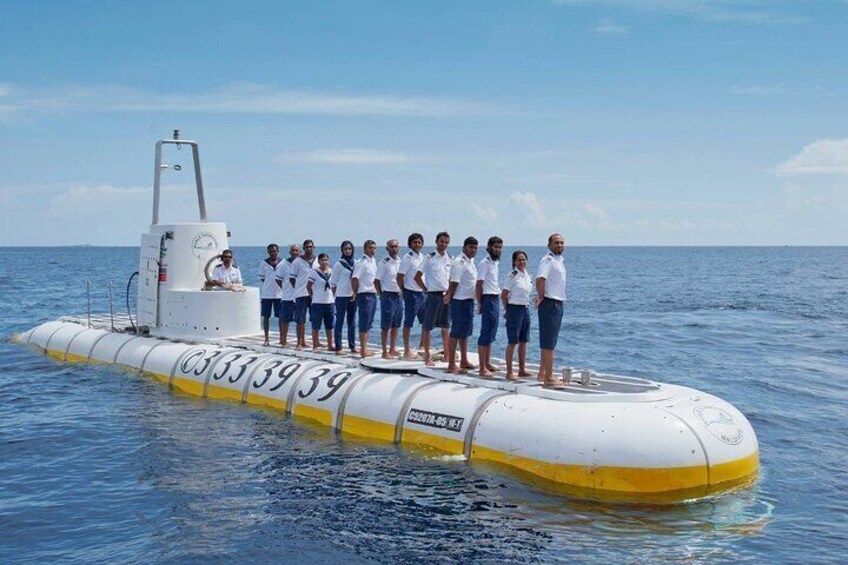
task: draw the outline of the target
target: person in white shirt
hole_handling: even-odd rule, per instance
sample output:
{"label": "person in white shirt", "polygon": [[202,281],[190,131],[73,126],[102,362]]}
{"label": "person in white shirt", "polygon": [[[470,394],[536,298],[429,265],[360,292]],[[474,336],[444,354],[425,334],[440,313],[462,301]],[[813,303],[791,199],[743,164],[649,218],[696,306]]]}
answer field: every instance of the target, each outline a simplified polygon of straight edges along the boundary
{"label": "person in white shirt", "polygon": [[[473,334],[474,307],[474,299],[476,290],[477,272],[476,266],[473,260],[477,253],[478,247],[478,239],[469,236],[464,240],[462,253],[451,265],[449,287],[443,299],[445,305],[450,305],[451,326],[449,343],[446,353],[448,361],[447,373],[458,373],[476,369],[476,366],[469,362],[467,353],[468,337]],[[462,357],[458,367],[456,363],[456,351],[458,345]]]}
{"label": "person in white shirt", "polygon": [[221,254],[222,263],[218,264],[213,271],[212,276],[212,284],[216,289],[227,290],[232,290],[234,285],[242,286],[243,282],[239,268],[234,265],[233,261],[234,259],[231,249],[225,249]]}
{"label": "person in white shirt", "polygon": [[403,331],[404,359],[413,359],[417,356],[412,353],[410,346],[410,334],[416,317],[420,325],[423,321],[425,295],[415,280],[415,276],[423,260],[421,252],[424,242],[423,236],[418,233],[412,233],[408,238],[408,246],[410,251],[405,254],[401,261],[397,276],[398,285],[402,290],[404,309]]}
{"label": "person in white shirt", "polygon": [[[531,275],[526,269],[528,258],[524,251],[518,250],[512,253],[512,263],[513,269],[505,281],[501,297],[505,314],[508,343],[506,350],[506,380],[515,381],[532,375],[526,371],[526,351],[529,338],[530,322],[529,303],[533,284]],[[518,348],[518,370],[517,377],[513,370],[513,355],[517,344]]]}
{"label": "person in white shirt", "polygon": [[277,318],[282,332],[281,305],[282,291],[276,280],[275,274],[279,261],[279,245],[272,243],[265,247],[269,256],[259,263],[259,277],[261,285],[260,291],[261,307],[261,315],[263,320],[264,340],[264,346],[269,346],[269,331],[271,312]]}
{"label": "person in white shirt", "polygon": [[288,328],[290,324],[294,319],[294,299],[295,288],[289,276],[292,264],[300,255],[300,248],[296,243],[289,247],[289,257],[279,262],[275,272],[275,278],[281,289],[281,297],[282,301],[280,325],[280,347],[287,347]]}
{"label": "person in white shirt", "polygon": [[563,317],[564,303],[566,296],[566,270],[564,264],[563,254],[565,247],[564,237],[556,232],[548,238],[548,247],[549,251],[541,260],[536,280],[536,292],[535,305],[538,310],[539,326],[539,335],[541,354],[541,363],[537,379],[548,387],[555,387],[563,385],[562,379],[554,379],[553,372],[554,354]]}
{"label": "person in white shirt", "polygon": [[295,290],[294,292],[295,304],[294,320],[296,323],[297,341],[296,348],[298,349],[306,347],[305,334],[305,326],[310,304],[310,298],[306,289],[309,273],[315,267],[314,244],[310,238],[303,242],[303,254],[293,262],[289,274],[290,281]]}
{"label": "person in white shirt", "polygon": [[354,247],[352,242],[346,240],[340,245],[341,256],[332,269],[330,282],[333,287],[335,295],[335,322],[334,335],[335,351],[336,355],[342,355],[342,329],[347,321],[347,332],[348,344],[350,351],[355,353],[356,349],[355,341],[356,304],[352,297],[351,278],[355,264],[354,255]]}
{"label": "person in white shirt", "polygon": [[385,245],[389,256],[381,260],[379,264],[375,281],[377,292],[380,298],[382,359],[391,359],[399,357],[396,347],[398,332],[402,322],[403,310],[403,301],[397,279],[398,271],[401,261],[398,255],[399,251],[399,241],[391,238]]}
{"label": "person in white shirt", "polygon": [[436,236],[436,250],[428,253],[422,262],[415,275],[415,281],[425,294],[424,313],[422,324],[422,347],[424,351],[423,357],[426,366],[435,366],[430,354],[431,330],[435,327],[441,328],[442,338],[442,346],[446,351],[449,340],[448,331],[450,323],[450,309],[445,304],[443,298],[449,287],[450,270],[453,258],[447,250],[450,243],[450,235],[446,232],[439,232]]}
{"label": "person in white shirt", "polygon": [[372,326],[376,307],[376,287],[374,282],[377,274],[377,266],[374,257],[376,250],[376,242],[372,240],[366,240],[363,246],[364,255],[356,262],[351,279],[353,298],[356,301],[359,321],[359,335],[360,345],[359,352],[362,358],[374,355],[368,351],[368,334]]}
{"label": "person in white shirt", "polygon": [[321,343],[319,333],[322,322],[325,328],[329,351],[335,351],[333,340],[334,318],[334,306],[335,298],[331,283],[331,271],[329,267],[329,255],[322,253],[317,256],[317,267],[308,273],[307,290],[311,298],[310,315],[312,330],[313,351],[317,351],[319,347],[324,347]]}
{"label": "person in white shirt", "polygon": [[500,315],[499,263],[503,246],[503,240],[497,236],[493,236],[488,239],[486,256],[477,265],[476,295],[478,304],[478,312],[481,316],[481,330],[477,341],[479,358],[479,374],[483,377],[491,377],[493,373],[500,369],[491,362],[491,345],[496,339]]}

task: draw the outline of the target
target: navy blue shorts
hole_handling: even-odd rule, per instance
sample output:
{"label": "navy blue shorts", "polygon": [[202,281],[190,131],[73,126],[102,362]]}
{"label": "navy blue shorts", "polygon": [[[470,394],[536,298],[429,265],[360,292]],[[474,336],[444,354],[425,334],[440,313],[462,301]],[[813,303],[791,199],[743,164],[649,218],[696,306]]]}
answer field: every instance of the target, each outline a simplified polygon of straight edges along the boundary
{"label": "navy blue shorts", "polygon": [[554,350],[556,347],[563,317],[564,306],[563,302],[549,298],[544,298],[538,310],[539,324],[539,331],[540,349]]}
{"label": "navy blue shorts", "polygon": [[261,301],[261,316],[265,318],[270,318],[273,309],[274,316],[280,319],[281,315],[281,309],[282,303],[281,299],[267,299],[263,298]]}
{"label": "navy blue shorts", "polygon": [[282,301],[281,314],[281,321],[285,324],[291,323],[294,319],[295,305],[294,301]]}
{"label": "navy blue shorts", "polygon": [[477,344],[483,347],[489,347],[495,341],[498,328],[500,312],[500,296],[488,294],[482,296],[482,310],[481,329]]}
{"label": "navy blue shorts", "polygon": [[295,303],[294,320],[298,325],[305,324],[307,317],[307,313],[311,304],[311,296],[296,297]]}
{"label": "navy blue shorts", "polygon": [[381,330],[387,330],[391,328],[400,328],[402,321],[404,303],[399,293],[383,291],[380,296],[381,322]]}
{"label": "navy blue shorts", "polygon": [[461,339],[465,339],[472,335],[473,331],[474,309],[474,299],[466,299],[460,300],[456,299],[452,299],[450,305],[451,326],[450,333],[450,338]]}
{"label": "navy blue shorts", "polygon": [[439,291],[428,292],[425,299],[422,325],[423,331],[429,331],[436,327],[443,328],[448,328],[450,325],[450,308],[444,304],[443,299],[444,292]]}
{"label": "navy blue shorts", "polygon": [[403,290],[404,312],[404,317],[403,326],[406,328],[412,328],[416,317],[420,324],[423,324],[425,295],[423,292],[417,292],[406,289]]}
{"label": "navy blue shorts", "polygon": [[361,333],[369,332],[372,327],[376,309],[376,293],[363,293],[357,295],[355,302],[357,306],[359,331]]}
{"label": "navy blue shorts", "polygon": [[506,310],[506,329],[509,344],[514,345],[518,343],[526,343],[529,341],[530,315],[529,307],[520,305],[510,304]]}
{"label": "navy blue shorts", "polygon": [[318,330],[321,328],[322,322],[326,330],[332,330],[334,327],[334,304],[311,304],[310,309],[310,315],[311,325],[313,330]]}

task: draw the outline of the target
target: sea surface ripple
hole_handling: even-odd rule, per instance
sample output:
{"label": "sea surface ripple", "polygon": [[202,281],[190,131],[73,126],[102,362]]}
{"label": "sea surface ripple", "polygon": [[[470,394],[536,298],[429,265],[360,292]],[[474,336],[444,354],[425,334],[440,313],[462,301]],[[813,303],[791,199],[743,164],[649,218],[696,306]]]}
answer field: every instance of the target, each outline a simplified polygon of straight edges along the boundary
{"label": "sea surface ripple", "polygon": [[[712,498],[669,506],[614,504],[549,495],[501,472],[434,453],[357,441],[288,420],[273,412],[176,394],[134,373],[101,366],[63,365],[8,338],[51,318],[86,312],[85,280],[92,280],[93,310],[107,311],[106,284],[113,281],[116,309],[124,311],[126,277],[137,268],[137,248],[0,248],[0,510],[0,563],[101,562],[484,563],[523,562],[637,563],[660,562],[715,563],[845,562],[848,534],[848,248],[568,248],[569,296],[558,355],[570,364],[695,387],[726,399],[748,416],[760,439],[762,473],[756,485]],[[247,282],[255,281],[262,248],[235,248]],[[529,248],[533,273],[544,248]],[[501,329],[495,351],[502,351],[506,333]],[[530,357],[539,352],[531,339]]]}

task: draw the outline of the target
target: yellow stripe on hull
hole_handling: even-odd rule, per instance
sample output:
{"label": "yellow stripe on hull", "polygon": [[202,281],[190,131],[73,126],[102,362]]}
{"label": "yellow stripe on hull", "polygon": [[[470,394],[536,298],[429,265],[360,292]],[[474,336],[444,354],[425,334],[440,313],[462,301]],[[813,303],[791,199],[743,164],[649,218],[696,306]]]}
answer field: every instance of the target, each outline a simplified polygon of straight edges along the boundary
{"label": "yellow stripe on hull", "polygon": [[247,397],[246,403],[259,407],[264,407],[282,411],[285,412],[287,409],[287,401],[282,399],[254,394],[252,394]]}
{"label": "yellow stripe on hull", "polygon": [[450,454],[459,455],[464,455],[464,441],[452,439],[416,430],[403,429],[401,443],[425,446],[433,448]]}
{"label": "yellow stripe on hull", "polygon": [[65,357],[65,361],[69,363],[84,363],[89,361],[87,355],[80,355],[72,353],[67,353]]}
{"label": "yellow stripe on hull", "polygon": [[345,415],[343,419],[342,428],[343,433],[349,434],[361,437],[384,441],[393,442],[395,437],[395,425],[388,424],[381,422],[349,415]]}
{"label": "yellow stripe on hull", "polygon": [[172,383],[172,387],[185,393],[202,397],[204,390],[204,383],[188,379],[179,378],[175,377]]}
{"label": "yellow stripe on hull", "polygon": [[334,414],[330,411],[306,405],[299,405],[295,404],[293,412],[294,416],[300,417],[315,421],[326,426],[333,427]]}
{"label": "yellow stripe on hull", "polygon": [[65,353],[63,349],[63,351],[48,349],[45,352],[47,356],[56,360],[61,361],[65,361]]}
{"label": "yellow stripe on hull", "polygon": [[751,480],[757,475],[759,467],[759,454],[755,453],[747,457],[741,459],[711,466],[710,469],[710,484],[712,488],[722,484],[722,490],[726,485],[738,484],[742,484]]}
{"label": "yellow stripe on hull", "polygon": [[212,399],[228,400],[232,401],[241,402],[242,398],[242,391],[240,390],[217,386],[213,385],[209,385],[207,392],[207,398]]}

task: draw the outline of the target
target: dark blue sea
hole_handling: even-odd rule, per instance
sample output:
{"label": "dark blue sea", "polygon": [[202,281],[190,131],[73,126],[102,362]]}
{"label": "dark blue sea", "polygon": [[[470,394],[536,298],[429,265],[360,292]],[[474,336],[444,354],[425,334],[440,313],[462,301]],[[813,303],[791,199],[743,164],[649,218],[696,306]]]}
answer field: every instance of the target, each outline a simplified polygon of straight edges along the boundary
{"label": "dark blue sea", "polygon": [[[458,460],[346,439],[287,420],[272,412],[174,394],[139,375],[105,367],[60,364],[8,340],[10,335],[63,315],[85,313],[85,280],[92,280],[94,310],[107,311],[106,283],[114,282],[116,307],[122,311],[127,278],[137,267],[137,248],[0,248],[0,563],[92,562],[477,563],[527,562],[612,563],[845,563],[848,546],[848,248],[567,248],[568,300],[558,356],[564,363],[695,387],[728,400],[748,416],[760,439],[762,472],[756,485],[709,499],[668,506],[614,504],[549,495],[510,476]],[[255,281],[262,248],[235,248],[246,280]],[[542,248],[532,248],[530,270],[534,273]]]}

